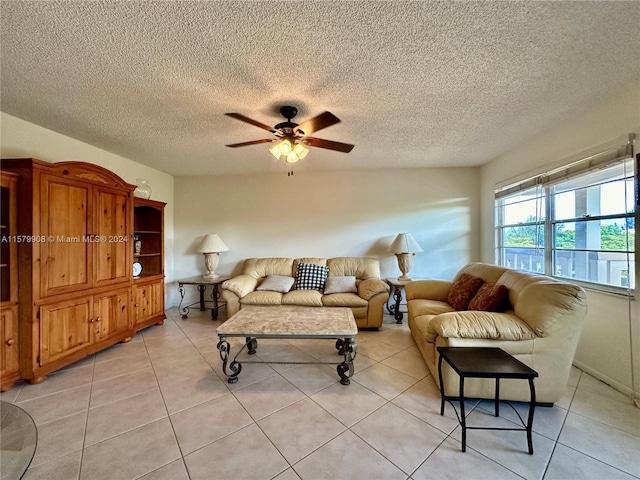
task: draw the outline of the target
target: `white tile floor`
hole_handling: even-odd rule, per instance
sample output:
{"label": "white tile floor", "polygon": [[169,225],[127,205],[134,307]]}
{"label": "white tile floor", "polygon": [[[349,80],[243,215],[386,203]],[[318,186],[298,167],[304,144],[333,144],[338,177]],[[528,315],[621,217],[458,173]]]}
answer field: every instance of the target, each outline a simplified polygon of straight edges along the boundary
{"label": "white tile floor", "polygon": [[[460,452],[460,429],[449,405],[444,416],[439,416],[439,392],[406,328],[387,315],[382,330],[359,332],[356,371],[350,386],[342,386],[334,366],[245,364],[237,384],[228,384],[221,370],[215,329],[224,319],[213,323],[207,313],[194,312],[185,320],[172,308],[164,325],[147,328],[127,344],[119,344],[53,374],[40,386],[21,383],[1,396],[3,400],[18,404],[32,415],[39,429],[38,449],[25,479],[146,479],[306,479],[533,479],[640,479],[640,409],[633,407],[627,397],[574,368],[564,399],[552,408],[536,408],[534,427],[534,455],[526,454],[526,436],[523,432],[469,431],[467,453]],[[337,361],[334,341],[296,340],[259,341],[258,356],[273,360],[310,360]],[[490,414],[491,403],[469,403],[469,422],[510,425],[516,416],[505,407],[499,420]]]}

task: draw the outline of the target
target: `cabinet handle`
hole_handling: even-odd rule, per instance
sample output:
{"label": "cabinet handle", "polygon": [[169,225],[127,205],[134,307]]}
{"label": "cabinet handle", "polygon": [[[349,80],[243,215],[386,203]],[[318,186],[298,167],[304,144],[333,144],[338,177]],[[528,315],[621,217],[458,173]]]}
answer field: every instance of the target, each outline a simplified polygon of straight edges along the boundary
{"label": "cabinet handle", "polygon": [[90,319],[90,322],[88,323],[93,323],[96,321],[94,319]]}
{"label": "cabinet handle", "polygon": [[13,339],[8,339],[6,342],[7,345],[10,346],[14,344],[15,342],[15,340]]}
{"label": "cabinet handle", "polygon": [[99,322],[101,321],[101,317],[99,317],[94,321]]}

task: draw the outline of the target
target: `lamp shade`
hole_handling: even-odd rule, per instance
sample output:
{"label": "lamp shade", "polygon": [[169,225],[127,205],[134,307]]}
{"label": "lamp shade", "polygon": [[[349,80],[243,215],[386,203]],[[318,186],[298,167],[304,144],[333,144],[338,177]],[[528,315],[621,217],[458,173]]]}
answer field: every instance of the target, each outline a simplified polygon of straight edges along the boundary
{"label": "lamp shade", "polygon": [[198,247],[197,252],[202,253],[210,253],[217,252],[228,251],[229,249],[220,237],[216,234],[207,234],[202,241]]}
{"label": "lamp shade", "polygon": [[396,237],[390,246],[388,251],[395,253],[410,253],[423,252],[423,250],[410,233],[399,233]]}

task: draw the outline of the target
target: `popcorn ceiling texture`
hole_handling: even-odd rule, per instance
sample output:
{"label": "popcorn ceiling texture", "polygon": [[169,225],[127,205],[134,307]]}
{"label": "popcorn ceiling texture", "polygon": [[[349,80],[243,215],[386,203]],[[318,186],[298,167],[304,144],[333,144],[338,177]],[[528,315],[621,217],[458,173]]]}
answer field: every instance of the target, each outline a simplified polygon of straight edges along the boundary
{"label": "popcorn ceiling texture", "polygon": [[271,126],[283,120],[277,109],[285,103],[299,107],[298,122],[329,109],[343,121],[314,135],[357,145],[349,155],[315,148],[296,166],[297,170],[466,166],[479,165],[572,117],[610,92],[640,78],[640,2],[499,1],[475,2],[268,1],[120,2],[55,0],[51,1],[1,1],[1,111],[174,175],[226,174],[286,171],[268,152],[268,144],[229,150],[225,144],[270,137],[268,132],[222,115],[226,112],[238,112]]}

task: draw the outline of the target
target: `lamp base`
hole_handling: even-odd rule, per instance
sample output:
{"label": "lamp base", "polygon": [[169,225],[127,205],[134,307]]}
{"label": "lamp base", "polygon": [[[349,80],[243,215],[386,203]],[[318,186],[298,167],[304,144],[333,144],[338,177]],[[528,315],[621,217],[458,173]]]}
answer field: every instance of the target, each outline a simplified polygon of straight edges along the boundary
{"label": "lamp base", "polygon": [[399,268],[402,273],[402,275],[398,277],[398,281],[408,281],[412,280],[408,275],[411,269],[414,253],[396,253]]}
{"label": "lamp base", "polygon": [[204,253],[205,265],[208,272],[206,275],[203,275],[203,278],[208,278],[210,279],[215,278],[220,276],[215,274],[215,270],[218,266],[219,262],[219,254],[216,252],[207,252],[209,253]]}

